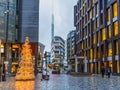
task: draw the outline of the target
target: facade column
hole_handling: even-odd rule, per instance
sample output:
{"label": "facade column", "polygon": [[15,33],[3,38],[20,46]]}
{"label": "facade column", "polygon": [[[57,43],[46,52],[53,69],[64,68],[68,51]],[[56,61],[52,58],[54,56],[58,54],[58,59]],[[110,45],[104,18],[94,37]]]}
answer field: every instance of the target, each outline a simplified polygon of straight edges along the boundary
{"label": "facade column", "polygon": [[85,58],[84,61],[84,72],[87,72],[87,58]]}
{"label": "facade column", "polygon": [[75,58],[75,72],[78,72],[78,60],[76,55]]}

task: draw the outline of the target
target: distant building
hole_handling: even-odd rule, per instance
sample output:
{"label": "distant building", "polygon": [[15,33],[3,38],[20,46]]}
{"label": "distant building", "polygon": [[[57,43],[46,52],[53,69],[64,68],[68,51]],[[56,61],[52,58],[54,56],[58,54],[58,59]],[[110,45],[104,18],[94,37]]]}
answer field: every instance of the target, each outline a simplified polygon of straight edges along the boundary
{"label": "distant building", "polygon": [[47,61],[47,64],[51,63],[51,52],[47,52],[47,59],[46,57]]}
{"label": "distant building", "polygon": [[68,65],[70,65],[71,69],[70,67],[71,71],[75,71],[75,30],[71,31],[70,31],[67,36],[67,57]]}
{"label": "distant building", "polygon": [[41,43],[39,43],[38,50],[38,56],[37,67],[42,67],[42,66],[43,60],[42,62],[44,54],[45,45],[44,45]]}
{"label": "distant building", "polygon": [[57,63],[62,64],[65,56],[65,43],[64,39],[63,39],[59,36],[55,36],[53,40],[52,41],[52,46],[51,44],[52,48],[51,52],[52,50],[51,55],[52,63]]}

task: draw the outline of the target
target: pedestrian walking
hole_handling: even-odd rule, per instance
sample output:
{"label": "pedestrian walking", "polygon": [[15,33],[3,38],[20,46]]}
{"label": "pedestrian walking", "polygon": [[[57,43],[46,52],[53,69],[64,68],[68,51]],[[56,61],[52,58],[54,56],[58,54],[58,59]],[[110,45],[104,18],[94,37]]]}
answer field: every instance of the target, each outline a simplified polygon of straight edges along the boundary
{"label": "pedestrian walking", "polygon": [[104,66],[102,66],[101,69],[102,78],[104,78],[105,70]]}
{"label": "pedestrian walking", "polygon": [[110,78],[111,71],[111,67],[109,66],[108,65],[106,69],[108,78]]}

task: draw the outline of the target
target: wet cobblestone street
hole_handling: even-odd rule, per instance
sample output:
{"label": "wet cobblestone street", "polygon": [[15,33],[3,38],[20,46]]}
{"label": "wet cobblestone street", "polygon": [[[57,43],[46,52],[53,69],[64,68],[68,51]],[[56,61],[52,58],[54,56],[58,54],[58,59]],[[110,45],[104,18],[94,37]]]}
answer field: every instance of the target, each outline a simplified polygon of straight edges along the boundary
{"label": "wet cobblestone street", "polygon": [[[100,75],[88,76],[77,77],[68,75],[64,75],[64,74],[62,75],[52,75],[50,76],[50,80],[46,81],[48,80],[39,81],[41,80],[37,79],[36,84],[36,90],[120,90],[120,77],[116,76],[112,76],[111,78],[104,77],[106,78],[101,78],[101,76]],[[40,77],[39,74],[38,77]]]}
{"label": "wet cobblestone street", "polygon": [[99,75],[85,76],[78,76],[80,77],[63,74],[57,75],[52,74],[50,75],[50,79],[48,80],[42,80],[41,82],[41,74],[38,74],[35,81],[15,81],[14,77],[11,77],[10,80],[4,82],[0,82],[0,90],[120,90],[120,76],[111,76],[111,78],[106,78],[108,77],[103,78]]}

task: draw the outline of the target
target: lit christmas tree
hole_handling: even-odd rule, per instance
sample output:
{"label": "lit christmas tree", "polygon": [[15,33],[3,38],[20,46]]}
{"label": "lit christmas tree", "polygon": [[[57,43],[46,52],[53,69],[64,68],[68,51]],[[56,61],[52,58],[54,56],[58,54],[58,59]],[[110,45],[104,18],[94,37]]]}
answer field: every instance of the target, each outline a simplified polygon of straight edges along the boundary
{"label": "lit christmas tree", "polygon": [[35,79],[34,72],[34,68],[32,60],[32,53],[31,55],[32,51],[29,44],[29,37],[27,37],[25,38],[25,42],[22,46],[21,55],[21,60],[20,61],[18,70],[16,76],[16,80],[31,80]]}

